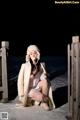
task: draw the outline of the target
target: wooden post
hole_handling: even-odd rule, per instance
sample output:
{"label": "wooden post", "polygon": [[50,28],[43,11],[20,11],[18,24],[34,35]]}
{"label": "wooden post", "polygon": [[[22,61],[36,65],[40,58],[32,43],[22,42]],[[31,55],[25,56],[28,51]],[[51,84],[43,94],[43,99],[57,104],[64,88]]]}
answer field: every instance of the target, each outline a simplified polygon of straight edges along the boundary
{"label": "wooden post", "polygon": [[80,72],[79,74],[80,69],[79,66],[80,68],[79,61],[80,61],[79,56],[79,42],[77,43],[76,44],[75,48],[76,52],[75,50],[76,54],[76,69],[75,67],[76,71],[76,107],[75,105],[76,113],[76,120],[78,120],[79,116],[79,107],[78,109],[79,105],[79,82],[80,84],[79,80],[80,78],[79,76]]}
{"label": "wooden post", "polygon": [[71,61],[71,56],[70,58],[71,55],[70,46],[69,44],[67,48],[68,52],[67,50],[68,54],[68,105],[69,109],[68,114],[68,119],[71,119],[72,115],[71,108],[71,69],[70,71],[71,67],[70,65]]}
{"label": "wooden post", "polygon": [[71,45],[71,104],[70,102],[71,106],[71,110],[72,118],[74,120],[73,118],[74,112],[74,90],[73,92],[74,88],[74,50],[73,52],[74,48],[73,50],[74,47],[72,43]]}
{"label": "wooden post", "polygon": [[7,50],[9,47],[9,42],[7,42],[3,41],[1,45],[2,49],[1,47],[2,54],[1,52],[2,57],[1,61],[2,65],[2,87],[0,88],[3,92],[3,102],[7,102],[8,100],[8,87],[7,74]]}
{"label": "wooden post", "polygon": [[79,100],[78,102],[78,97],[79,91],[78,93],[79,87],[78,88],[79,78],[79,46],[78,48],[79,44],[79,37],[78,36],[74,36],[72,37],[73,47],[73,53],[74,51],[73,62],[74,62],[73,65],[73,72],[74,70],[73,77],[73,99],[72,97],[73,101],[73,113],[72,117],[73,115],[73,120],[78,120],[78,115],[79,117],[78,110],[78,106]]}
{"label": "wooden post", "polygon": [[[69,107],[69,111],[68,115],[72,116],[68,118],[70,119],[68,120],[80,120],[80,49],[79,36],[74,36],[72,37],[71,52],[70,51],[70,47],[68,44],[68,99]],[[71,62],[70,60],[71,57]],[[71,85],[71,90],[70,88]]]}

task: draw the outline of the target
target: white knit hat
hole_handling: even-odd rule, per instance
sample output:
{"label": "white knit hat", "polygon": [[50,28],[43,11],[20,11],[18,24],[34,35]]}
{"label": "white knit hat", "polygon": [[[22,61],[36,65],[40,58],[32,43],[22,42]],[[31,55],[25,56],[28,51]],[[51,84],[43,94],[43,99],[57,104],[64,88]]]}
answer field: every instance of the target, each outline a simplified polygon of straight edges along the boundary
{"label": "white knit hat", "polygon": [[30,54],[32,51],[36,51],[37,53],[37,58],[39,61],[40,57],[40,52],[39,48],[35,45],[30,45],[27,49],[27,53],[26,60],[29,58]]}

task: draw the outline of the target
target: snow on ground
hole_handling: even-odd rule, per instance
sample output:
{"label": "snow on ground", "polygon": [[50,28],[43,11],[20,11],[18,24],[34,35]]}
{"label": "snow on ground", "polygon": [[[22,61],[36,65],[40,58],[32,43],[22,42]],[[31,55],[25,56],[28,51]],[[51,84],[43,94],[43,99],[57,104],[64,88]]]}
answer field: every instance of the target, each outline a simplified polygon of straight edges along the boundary
{"label": "snow on ground", "polygon": [[[53,97],[55,102],[57,106],[57,108],[52,110],[53,111],[45,111],[40,107],[36,106],[30,107],[16,107],[16,104],[18,99],[17,98],[14,100],[8,102],[10,103],[3,104],[5,103],[0,103],[0,112],[8,112],[9,118],[9,120],[42,120],[40,119],[49,120],[66,120],[66,116],[68,115],[68,107],[67,100],[65,100],[67,95],[67,89],[65,89],[67,85],[67,79],[66,62],[64,57],[45,57],[42,59],[42,63],[43,61],[45,62],[47,66],[46,66],[48,73],[49,71],[49,76],[51,83],[52,88],[54,92]],[[18,57],[13,57],[13,56],[7,59],[9,60],[8,63],[8,74],[9,82],[12,82],[11,81],[14,83],[12,84],[10,83],[11,87],[9,85],[9,91],[13,90],[12,91],[10,94],[11,95],[13,95],[15,91],[16,93],[16,87],[15,89],[16,85],[15,85],[17,81],[17,80],[18,73],[21,65],[24,61],[24,58]],[[16,82],[13,82],[14,81],[16,81]]]}
{"label": "snow on ground", "polygon": [[57,88],[68,86],[66,85],[68,85],[67,74],[68,73],[65,73],[61,75],[52,79],[51,82],[52,88],[54,92]]}

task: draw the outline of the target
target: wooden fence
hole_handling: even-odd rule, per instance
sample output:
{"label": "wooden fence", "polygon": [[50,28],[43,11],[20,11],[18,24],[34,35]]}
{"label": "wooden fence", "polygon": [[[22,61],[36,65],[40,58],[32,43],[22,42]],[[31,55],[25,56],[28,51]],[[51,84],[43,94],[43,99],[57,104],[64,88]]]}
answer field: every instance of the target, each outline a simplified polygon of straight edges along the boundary
{"label": "wooden fence", "polygon": [[80,47],[79,36],[74,36],[72,37],[72,41],[71,45],[68,45],[68,96],[69,110],[68,117],[69,115],[69,120],[80,120]]}

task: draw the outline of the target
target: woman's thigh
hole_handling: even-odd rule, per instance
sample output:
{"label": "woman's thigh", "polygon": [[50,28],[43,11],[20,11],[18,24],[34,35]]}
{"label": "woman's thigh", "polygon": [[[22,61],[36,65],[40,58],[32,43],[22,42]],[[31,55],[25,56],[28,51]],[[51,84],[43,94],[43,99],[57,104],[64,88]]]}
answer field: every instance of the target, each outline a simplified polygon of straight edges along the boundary
{"label": "woman's thigh", "polygon": [[29,98],[30,96],[33,100],[42,101],[43,97],[42,93],[36,89],[31,89],[29,93]]}

